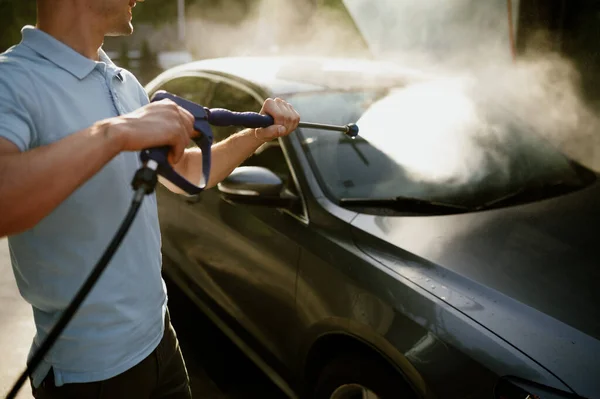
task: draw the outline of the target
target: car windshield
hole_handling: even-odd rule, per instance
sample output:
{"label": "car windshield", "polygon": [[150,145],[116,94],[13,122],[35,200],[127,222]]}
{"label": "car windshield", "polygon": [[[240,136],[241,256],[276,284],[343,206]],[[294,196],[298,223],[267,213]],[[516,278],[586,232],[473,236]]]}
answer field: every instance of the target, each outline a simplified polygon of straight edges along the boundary
{"label": "car windshield", "polygon": [[356,122],[360,129],[359,138],[351,139],[340,133],[315,129],[303,129],[299,132],[303,147],[324,190],[336,200],[352,198],[371,199],[406,197],[472,207],[477,207],[523,191],[528,188],[561,185],[581,185],[581,177],[573,163],[545,140],[499,107],[485,107],[485,112],[457,90],[435,83],[397,89],[301,93],[286,97],[301,114],[303,121],[343,125]]}

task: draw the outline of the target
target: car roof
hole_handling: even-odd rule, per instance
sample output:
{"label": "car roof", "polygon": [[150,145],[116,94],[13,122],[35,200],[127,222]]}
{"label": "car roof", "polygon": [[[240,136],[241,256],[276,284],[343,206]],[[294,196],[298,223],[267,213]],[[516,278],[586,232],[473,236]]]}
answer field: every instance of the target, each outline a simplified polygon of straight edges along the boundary
{"label": "car roof", "polygon": [[187,73],[200,72],[207,72],[241,79],[274,95],[311,91],[342,90],[348,90],[361,88],[397,86],[425,78],[424,74],[418,71],[404,68],[390,62],[349,58],[307,57],[279,56],[263,56],[259,57],[229,57],[208,59],[191,62],[174,67],[162,73],[155,79],[149,85]]}

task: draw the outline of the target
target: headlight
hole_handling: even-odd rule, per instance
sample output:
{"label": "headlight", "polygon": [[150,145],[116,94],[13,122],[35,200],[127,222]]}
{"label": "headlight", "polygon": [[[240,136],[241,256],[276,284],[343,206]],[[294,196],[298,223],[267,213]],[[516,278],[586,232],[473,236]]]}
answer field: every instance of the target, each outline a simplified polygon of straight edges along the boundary
{"label": "headlight", "polygon": [[494,390],[494,398],[497,399],[583,399],[582,397],[555,389],[547,387],[515,377],[503,377],[498,382]]}

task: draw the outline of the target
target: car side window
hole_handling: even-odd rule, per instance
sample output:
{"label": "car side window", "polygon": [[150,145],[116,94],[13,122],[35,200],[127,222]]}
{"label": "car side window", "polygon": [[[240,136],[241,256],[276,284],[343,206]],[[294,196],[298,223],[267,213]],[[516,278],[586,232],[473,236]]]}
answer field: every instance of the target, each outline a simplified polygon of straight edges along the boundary
{"label": "car side window", "polygon": [[[290,191],[297,194],[297,190],[293,181],[291,173],[282,150],[277,140],[273,140],[260,148],[240,166],[259,166],[267,168],[279,176]],[[209,108],[223,108],[238,112],[259,112],[262,107],[262,103],[256,100],[254,96],[243,90],[227,83],[219,83],[216,88],[212,98],[209,104]],[[235,133],[243,130],[243,127],[222,127],[212,126],[215,143],[223,140]]]}
{"label": "car side window", "polygon": [[214,82],[206,78],[197,76],[183,76],[181,77],[177,77],[166,82],[159,86],[155,91],[164,90],[178,96],[199,104],[204,105],[207,100]]}
{"label": "car side window", "polygon": [[[226,83],[219,83],[216,87],[212,98],[209,102],[210,108],[224,108],[232,111],[241,112],[259,112],[262,104],[257,101],[251,94],[241,89]],[[222,127],[212,126],[215,143],[223,140],[235,133],[243,129],[243,127],[232,126],[230,127]]]}

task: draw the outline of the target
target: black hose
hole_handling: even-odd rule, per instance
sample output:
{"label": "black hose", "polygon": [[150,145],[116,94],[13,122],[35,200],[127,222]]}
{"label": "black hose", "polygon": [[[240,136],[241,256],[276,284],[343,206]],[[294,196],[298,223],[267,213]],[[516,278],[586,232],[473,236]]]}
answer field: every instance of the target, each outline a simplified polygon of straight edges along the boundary
{"label": "black hose", "polygon": [[59,336],[70,321],[97,281],[105,269],[118,248],[136,216],[142,202],[145,192],[145,188],[139,188],[136,192],[128,212],[123,221],[120,227],[102,256],[85,282],[37,351],[28,364],[26,369],[15,383],[13,387],[6,397],[6,399],[14,399],[22,386],[30,375],[39,365],[44,357],[54,344]]}

